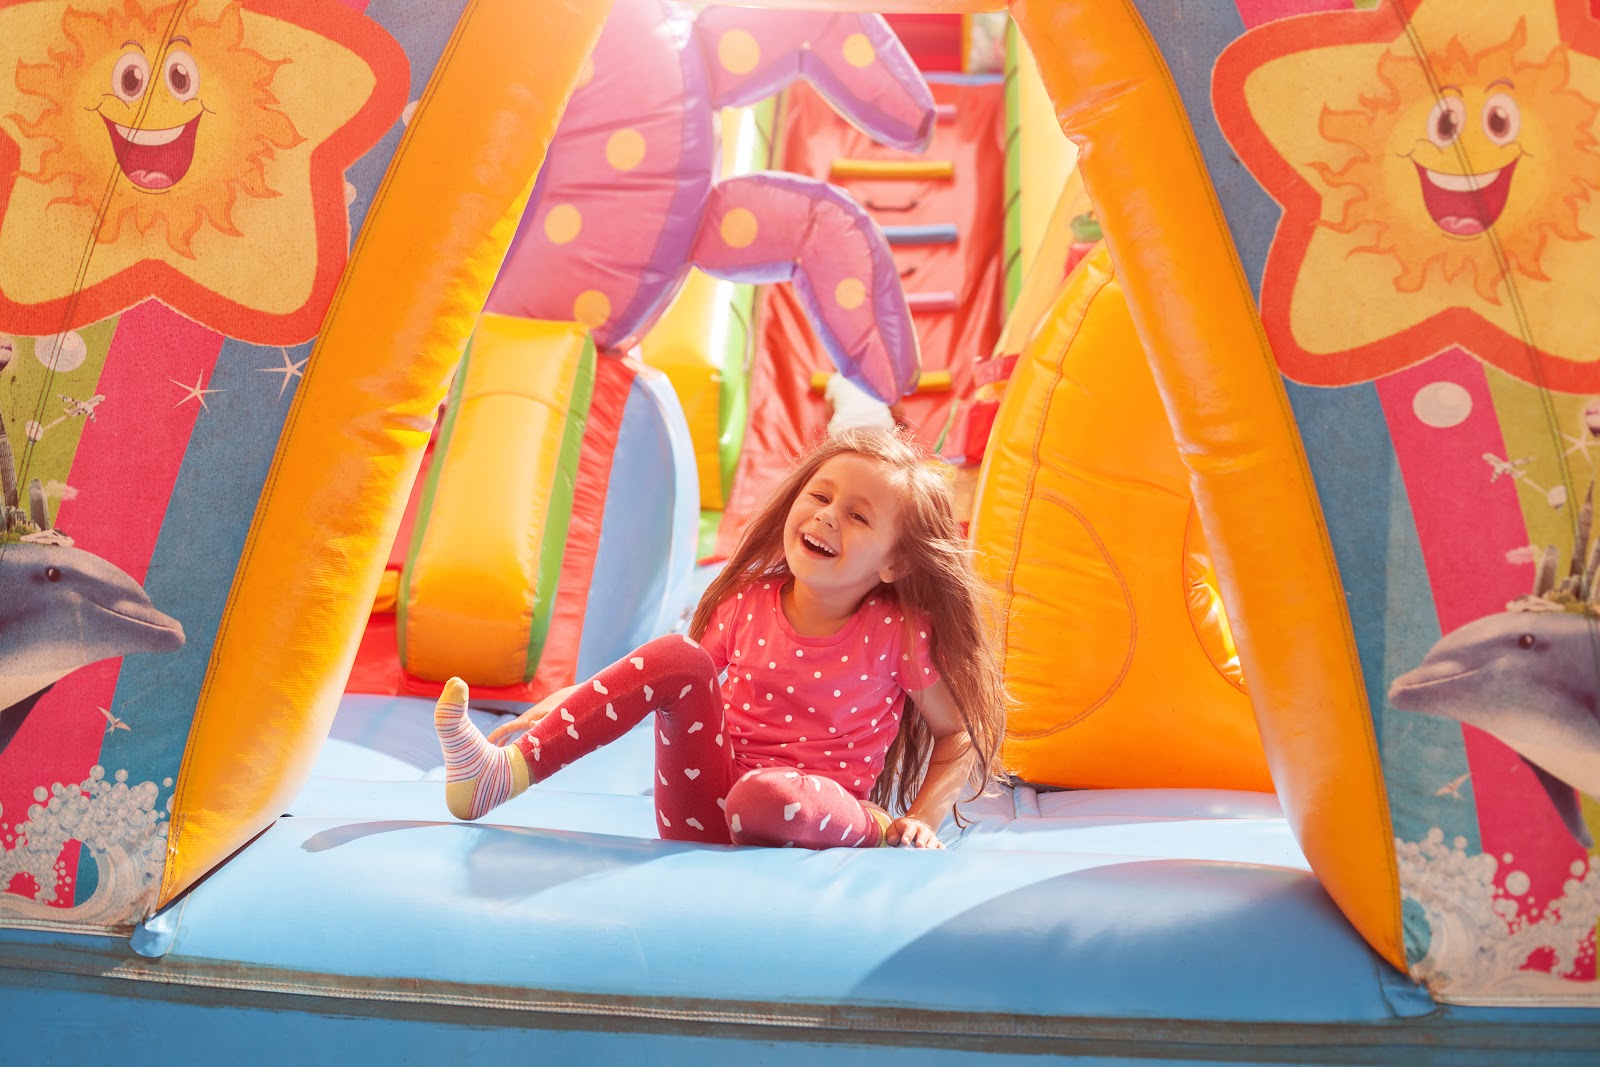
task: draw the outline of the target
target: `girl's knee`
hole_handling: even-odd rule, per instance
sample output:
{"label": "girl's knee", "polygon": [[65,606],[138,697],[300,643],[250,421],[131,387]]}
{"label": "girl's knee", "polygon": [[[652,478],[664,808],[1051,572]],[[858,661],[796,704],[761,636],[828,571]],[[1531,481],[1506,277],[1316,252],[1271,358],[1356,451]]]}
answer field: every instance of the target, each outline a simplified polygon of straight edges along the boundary
{"label": "girl's knee", "polygon": [[735,844],[783,845],[794,839],[794,835],[785,836],[785,831],[791,829],[798,813],[805,807],[807,780],[796,771],[773,768],[749,771],[736,780],[726,797],[724,814],[727,820],[730,834]]}
{"label": "girl's knee", "polygon": [[625,661],[640,670],[651,669],[668,673],[688,672],[695,675],[704,674],[714,679],[718,673],[710,654],[700,645],[684,634],[671,634],[651,640],[625,657]]}

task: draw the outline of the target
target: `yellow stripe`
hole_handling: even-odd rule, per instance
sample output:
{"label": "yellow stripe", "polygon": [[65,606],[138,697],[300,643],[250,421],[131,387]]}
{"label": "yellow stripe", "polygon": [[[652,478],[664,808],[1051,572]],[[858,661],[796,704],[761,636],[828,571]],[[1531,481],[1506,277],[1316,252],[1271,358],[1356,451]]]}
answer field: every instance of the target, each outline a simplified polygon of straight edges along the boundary
{"label": "yellow stripe", "polygon": [[539,585],[542,539],[538,534],[549,520],[569,411],[589,342],[585,329],[574,323],[542,322],[485,314],[475,335],[458,404],[458,413],[434,490],[424,533],[406,579],[405,663],[410,674],[442,682],[455,674],[479,687],[521,685],[528,673],[529,643],[538,596],[550,597]]}
{"label": "yellow stripe", "polygon": [[[247,542],[199,701],[177,786],[158,907],[183,890],[279,815],[304,780],[334,714],[445,384],[479,313],[568,96],[609,8],[609,0],[576,0],[534,5],[522,0],[477,0],[467,7],[377,194],[298,391]],[[529,42],[539,42],[539,62],[529,62]]]}
{"label": "yellow stripe", "polygon": [[950,161],[900,161],[853,159],[837,159],[830,164],[830,180],[858,179],[891,180],[948,180],[954,177],[954,163]]}
{"label": "yellow stripe", "polygon": [[[949,392],[952,388],[951,373],[947,370],[922,371],[915,388],[915,394],[941,393]],[[811,388],[815,391],[824,391],[833,372],[827,371],[814,371],[810,380]]]}
{"label": "yellow stripe", "polygon": [[[1053,230],[1052,215],[1057,211],[1064,187],[1075,171],[1078,149],[1063,133],[1039,74],[1038,66],[1031,52],[1019,35],[1016,67],[1018,112],[1017,129],[1020,179],[1017,189],[1021,245],[1021,268],[1025,274],[1030,271]],[[1066,259],[1064,255],[1054,263],[1055,271],[1048,302],[1061,279],[1060,264]],[[1087,204],[1071,214],[1089,209]]]}
{"label": "yellow stripe", "polygon": [[[1092,209],[1081,175],[1075,168],[1067,179],[1043,234],[1038,241],[1017,297],[995,349],[996,356],[1019,354],[1025,349],[1035,328],[1049,312],[1059,292],[1073,241],[1071,223],[1073,218]],[[1027,188],[1034,179],[1024,173],[1023,187]]]}

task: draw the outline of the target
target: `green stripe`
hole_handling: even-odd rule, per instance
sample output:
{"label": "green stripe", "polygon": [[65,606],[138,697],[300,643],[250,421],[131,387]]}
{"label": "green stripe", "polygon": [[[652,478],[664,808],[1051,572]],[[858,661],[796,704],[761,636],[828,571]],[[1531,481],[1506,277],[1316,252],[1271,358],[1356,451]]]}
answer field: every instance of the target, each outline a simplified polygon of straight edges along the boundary
{"label": "green stripe", "polygon": [[524,678],[524,682],[531,680],[536,671],[547,635],[556,598],[572,515],[576,479],[596,378],[596,352],[592,337],[586,335],[583,353],[575,367],[572,397],[567,414],[550,496],[550,505],[544,522]]}
{"label": "green stripe", "polygon": [[714,552],[723,511],[719,510],[702,509],[700,513],[699,532],[697,547],[697,560],[706,559]]}
{"label": "green stripe", "polygon": [[[84,361],[70,371],[48,367],[44,360],[56,355],[50,350],[51,338],[9,337],[13,345],[12,358],[0,377],[0,417],[11,442],[13,470],[18,497],[14,504],[26,514],[29,510],[29,487],[32,480],[66,486],[82,436],[90,416],[66,416],[68,401],[90,401],[96,394],[120,318],[115,316],[76,330],[86,349]],[[29,438],[28,427],[32,421],[45,428],[37,442]],[[51,517],[59,510],[60,498],[51,501]]]}
{"label": "green stripe", "polygon": [[409,591],[416,557],[425,536],[429,517],[432,513],[433,501],[444,459],[447,454],[460,406],[461,395],[471,358],[474,338],[469,338],[461,361],[456,371],[446,402],[446,413],[434,450],[434,460],[428,471],[406,555],[397,592],[396,611],[399,661],[402,669],[407,669],[406,659]]}
{"label": "green stripe", "polygon": [[1023,46],[1015,22],[1008,22],[1007,30],[1004,102],[1006,117],[1005,175],[1004,266],[1003,292],[1005,314],[1009,313],[1019,296],[1022,283],[1021,182],[1019,62],[1019,51]]}
{"label": "green stripe", "polygon": [[748,369],[755,344],[754,317],[757,304],[757,287],[748,285],[736,286],[730,305],[732,320],[723,351],[716,354],[719,360],[719,424],[718,445],[720,480],[724,504],[730,498],[735,472],[747,429],[749,376]]}

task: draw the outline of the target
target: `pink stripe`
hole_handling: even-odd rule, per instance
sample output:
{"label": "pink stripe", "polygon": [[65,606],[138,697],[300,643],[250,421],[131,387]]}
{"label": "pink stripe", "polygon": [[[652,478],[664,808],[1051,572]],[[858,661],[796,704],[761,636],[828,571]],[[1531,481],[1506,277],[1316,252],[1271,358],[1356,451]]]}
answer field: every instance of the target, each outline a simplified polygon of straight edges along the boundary
{"label": "pink stripe", "polygon": [[[1532,568],[1507,564],[1505,551],[1529,544],[1514,479],[1506,476],[1490,482],[1492,471],[1484,455],[1506,458],[1506,448],[1481,363],[1457,347],[1432,360],[1376,382],[1413,510],[1442,631],[1449,632],[1477,618],[1503,610],[1507,602],[1531,590]],[[1424,423],[1412,409],[1419,389],[1437,382],[1450,382],[1465,390],[1471,401],[1471,412],[1460,424],[1439,430]]]}
{"label": "pink stripe", "polygon": [[[179,403],[188,390],[174,383],[208,382],[224,338],[151,300],[121,315],[96,390],[108,398],[85,427],[67,481],[78,492],[75,499],[62,501],[56,523],[73,537],[77,547],[103,557],[143,583],[200,406],[197,400]],[[111,709],[121,660],[99,662],[67,676],[40,700],[5,755],[0,785],[0,804],[7,816],[26,811],[36,785],[81,782],[99,758],[107,722],[97,709]]]}
{"label": "pink stripe", "polygon": [[1293,15],[1320,12],[1352,10],[1354,6],[1353,0],[1236,0],[1236,5],[1241,19],[1247,29],[1272,21]]}
{"label": "pink stripe", "polygon": [[[1507,459],[1506,446],[1481,363],[1458,347],[1434,359],[1376,382],[1413,513],[1441,629],[1446,634],[1473,620],[1502,611],[1507,603],[1532,589],[1532,567],[1507,564],[1506,551],[1528,544],[1529,537],[1513,477],[1503,476],[1490,483],[1491,469],[1484,455]],[[1500,860],[1497,884],[1513,869],[1526,873],[1532,886],[1523,906],[1542,909],[1561,894],[1572,863],[1585,855],[1562,823],[1534,774],[1516,752],[1478,730],[1464,726],[1463,737],[1475,794],[1482,850]],[[1471,401],[1471,413],[1458,425],[1436,430],[1421,421],[1412,408],[1419,389],[1436,382],[1450,382],[1465,389]],[[1595,975],[1592,955],[1571,974],[1586,981]]]}
{"label": "pink stripe", "polygon": [[914,313],[927,313],[954,310],[960,305],[956,293],[947,290],[905,294],[908,307]]}
{"label": "pink stripe", "polygon": [[96,390],[107,397],[83,435],[68,480],[78,498],[62,502],[58,524],[75,538],[76,546],[106,558],[142,584],[195,422],[203,410],[199,399],[183,400],[196,383],[208,384],[224,338],[151,300],[122,315]]}

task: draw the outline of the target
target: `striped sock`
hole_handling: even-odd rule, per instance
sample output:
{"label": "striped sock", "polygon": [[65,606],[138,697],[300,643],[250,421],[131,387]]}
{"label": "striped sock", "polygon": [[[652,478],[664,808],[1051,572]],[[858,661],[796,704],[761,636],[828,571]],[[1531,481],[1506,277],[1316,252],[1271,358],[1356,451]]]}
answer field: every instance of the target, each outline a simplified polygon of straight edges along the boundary
{"label": "striped sock", "polygon": [[467,714],[468,688],[460,678],[452,678],[445,686],[435,710],[435,724],[447,768],[446,801],[450,812],[459,819],[474,820],[528,789],[528,769],[521,752],[513,746],[498,747],[489,743]]}
{"label": "striped sock", "polygon": [[873,804],[863,802],[863,807],[876,823],[879,831],[877,847],[887,847],[887,833],[894,820],[887,811]]}

